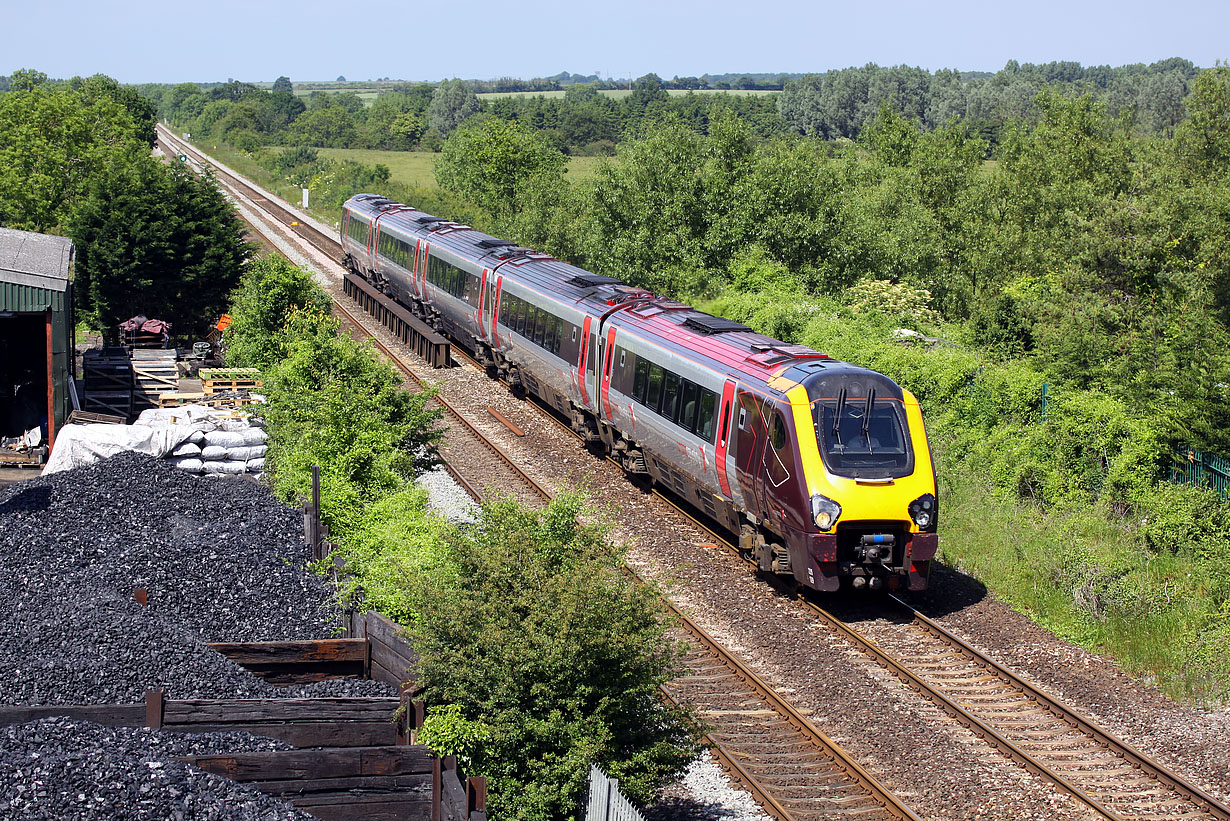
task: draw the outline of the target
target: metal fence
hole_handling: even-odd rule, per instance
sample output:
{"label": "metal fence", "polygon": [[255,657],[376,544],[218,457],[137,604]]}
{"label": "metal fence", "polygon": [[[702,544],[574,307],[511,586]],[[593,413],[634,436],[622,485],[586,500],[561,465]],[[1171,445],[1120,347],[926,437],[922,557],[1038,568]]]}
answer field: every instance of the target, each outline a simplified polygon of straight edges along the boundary
{"label": "metal fence", "polygon": [[1172,483],[1209,488],[1224,498],[1230,497],[1230,459],[1216,455],[1193,450],[1175,452],[1172,457],[1169,473],[1169,478]]}
{"label": "metal fence", "polygon": [[608,778],[596,765],[591,764],[585,821],[644,821],[643,815],[619,792],[617,779]]}

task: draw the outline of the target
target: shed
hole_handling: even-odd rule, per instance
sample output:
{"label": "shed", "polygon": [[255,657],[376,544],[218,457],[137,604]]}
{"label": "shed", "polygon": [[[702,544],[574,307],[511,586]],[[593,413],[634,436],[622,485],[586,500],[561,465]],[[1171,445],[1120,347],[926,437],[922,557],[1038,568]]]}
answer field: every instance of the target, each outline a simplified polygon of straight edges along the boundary
{"label": "shed", "polygon": [[70,410],[69,386],[73,362],[73,340],[72,293],[70,272],[75,246],[68,238],[0,228],[0,436],[18,436],[36,426],[44,426],[48,444],[52,444],[56,432],[63,424]]}

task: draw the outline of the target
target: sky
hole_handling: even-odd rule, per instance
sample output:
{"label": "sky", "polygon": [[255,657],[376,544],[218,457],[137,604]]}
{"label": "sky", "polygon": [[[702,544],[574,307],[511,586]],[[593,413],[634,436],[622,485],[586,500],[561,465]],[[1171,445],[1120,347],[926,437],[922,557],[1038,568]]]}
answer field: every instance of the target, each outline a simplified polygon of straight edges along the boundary
{"label": "sky", "polygon": [[1119,0],[1112,2],[1037,0],[1022,3],[793,0],[691,3],[680,0],[626,0],[616,3],[471,0],[377,3],[300,0],[163,4],[112,0],[0,0],[0,75],[30,67],[57,79],[103,73],[123,83],[166,82],[272,81],[283,74],[296,81],[388,78],[407,80],[527,78],[567,72],[622,78],[654,73],[662,77],[751,72],[818,72],[870,63],[996,72],[1009,60],[1038,63],[1069,59],[1085,65],[1147,63],[1178,56],[1205,68],[1230,57],[1230,3],[1225,0]]}

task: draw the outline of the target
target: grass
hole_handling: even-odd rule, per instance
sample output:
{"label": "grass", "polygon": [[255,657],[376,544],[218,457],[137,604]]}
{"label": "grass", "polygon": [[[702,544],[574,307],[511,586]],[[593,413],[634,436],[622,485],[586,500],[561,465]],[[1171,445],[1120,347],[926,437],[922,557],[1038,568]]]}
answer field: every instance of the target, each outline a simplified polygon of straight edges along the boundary
{"label": "grass", "polygon": [[[318,148],[321,155],[333,159],[354,161],[369,165],[383,164],[389,167],[393,181],[417,188],[432,189],[437,188],[434,172],[434,165],[440,155],[432,152],[416,151],[387,151],[379,150]],[[601,157],[571,157],[568,162],[568,179],[575,181],[592,176]]]}
{"label": "grass", "polygon": [[[775,90],[713,89],[690,90],[678,89],[666,89],[669,96],[684,96],[690,93],[703,94],[730,94],[752,96],[763,96],[781,93]],[[567,91],[561,90],[546,91],[483,92],[476,95],[481,99],[496,99],[506,97],[524,97],[541,96],[549,98],[562,98]],[[599,94],[616,99],[621,99],[631,94],[630,89],[609,89],[599,90]]]}

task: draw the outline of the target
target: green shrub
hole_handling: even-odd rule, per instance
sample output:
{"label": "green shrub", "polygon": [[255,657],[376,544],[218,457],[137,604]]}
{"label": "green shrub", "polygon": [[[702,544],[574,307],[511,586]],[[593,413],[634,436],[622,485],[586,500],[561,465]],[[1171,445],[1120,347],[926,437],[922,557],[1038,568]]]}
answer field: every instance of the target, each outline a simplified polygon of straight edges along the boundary
{"label": "green shrub", "polygon": [[604,528],[576,523],[584,508],[578,495],[562,495],[537,512],[507,500],[485,503],[475,526],[452,528],[444,539],[457,575],[418,574],[406,584],[416,594],[419,617],[409,628],[410,641],[420,655],[415,674],[431,704],[452,705],[426,734],[439,751],[471,756],[473,772],[490,778],[492,816],[511,819],[551,819],[573,817],[586,782],[588,764],[593,761],[618,780],[631,799],[646,802],[698,754],[696,726],[687,713],[663,705],[657,688],[677,672],[677,651],[665,634],[667,623],[657,591],[637,585],[620,570],[622,554],[608,545]]}

